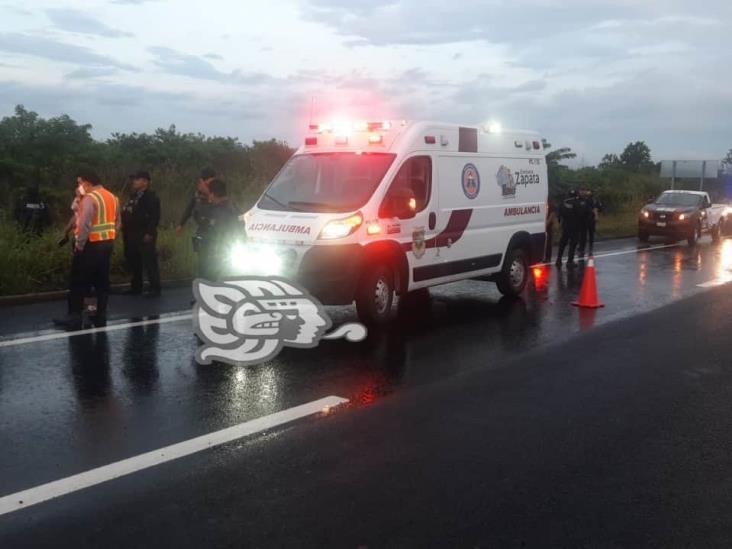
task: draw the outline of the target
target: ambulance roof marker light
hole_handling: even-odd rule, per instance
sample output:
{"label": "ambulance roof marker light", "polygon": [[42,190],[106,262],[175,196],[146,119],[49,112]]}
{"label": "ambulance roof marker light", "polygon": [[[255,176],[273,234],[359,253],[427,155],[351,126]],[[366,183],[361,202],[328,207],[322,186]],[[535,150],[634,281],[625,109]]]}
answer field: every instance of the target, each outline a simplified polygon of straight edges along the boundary
{"label": "ambulance roof marker light", "polygon": [[380,134],[375,134],[375,133],[369,135],[368,140],[369,144],[374,144],[372,145],[378,144],[382,144],[383,142],[383,136]]}
{"label": "ambulance roof marker light", "polygon": [[498,122],[490,122],[490,123],[486,125],[485,129],[490,133],[494,134],[498,134],[502,133],[502,127],[500,123]]}

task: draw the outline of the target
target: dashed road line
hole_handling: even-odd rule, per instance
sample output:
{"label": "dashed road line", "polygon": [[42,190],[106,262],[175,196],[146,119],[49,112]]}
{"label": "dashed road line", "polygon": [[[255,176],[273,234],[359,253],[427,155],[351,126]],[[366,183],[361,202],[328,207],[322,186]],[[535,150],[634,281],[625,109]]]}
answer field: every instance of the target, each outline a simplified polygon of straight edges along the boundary
{"label": "dashed road line", "polygon": [[221,430],[139,455],[78,474],[9,495],[0,498],[0,516],[10,513],[102,483],[218,446],[322,412],[327,412],[334,407],[347,403],[348,399],[336,396],[329,396],[314,401],[252,420]]}
{"label": "dashed road line", "polygon": [[[632,248],[621,250],[597,254],[593,255],[594,259],[606,257],[617,256],[650,251],[678,247],[678,243],[671,244],[637,248]],[[541,263],[532,265],[538,267],[554,265],[552,261],[547,263]]]}
{"label": "dashed road line", "polygon": [[141,326],[153,324],[162,324],[182,321],[192,319],[192,313],[185,313],[145,320],[117,324],[113,324],[103,327],[93,328],[66,332],[61,331],[39,335],[4,340],[0,340],[0,348],[67,338],[82,335],[115,331]]}

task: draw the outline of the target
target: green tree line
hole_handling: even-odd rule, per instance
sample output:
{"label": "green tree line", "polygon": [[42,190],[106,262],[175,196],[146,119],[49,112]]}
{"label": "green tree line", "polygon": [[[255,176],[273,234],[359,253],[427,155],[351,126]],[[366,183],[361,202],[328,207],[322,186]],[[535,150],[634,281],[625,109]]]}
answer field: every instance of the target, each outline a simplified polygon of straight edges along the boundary
{"label": "green tree line", "polygon": [[75,171],[81,166],[95,168],[109,189],[125,197],[130,173],[143,169],[151,173],[154,187],[161,199],[164,225],[174,223],[194,189],[195,182],[201,169],[209,165],[227,182],[231,196],[243,209],[250,205],[294,151],[286,143],[275,139],[244,144],[234,137],[207,137],[201,134],[181,133],[174,126],[151,133],[116,133],[103,142],[92,138],[91,125],[78,123],[67,115],[46,119],[20,105],[15,108],[15,113],[0,120],[0,191],[5,217],[11,214],[12,206],[27,185],[38,185],[52,208],[54,220],[63,224],[69,216],[69,207],[75,185]]}

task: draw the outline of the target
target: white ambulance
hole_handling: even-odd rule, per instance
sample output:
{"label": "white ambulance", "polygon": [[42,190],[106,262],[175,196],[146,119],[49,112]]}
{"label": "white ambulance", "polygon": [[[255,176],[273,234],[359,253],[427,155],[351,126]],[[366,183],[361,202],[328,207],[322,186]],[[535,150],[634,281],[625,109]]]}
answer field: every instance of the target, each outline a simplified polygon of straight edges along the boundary
{"label": "white ambulance", "polygon": [[352,304],[355,300],[359,316],[365,323],[380,324],[388,320],[394,296],[431,286],[477,277],[495,281],[503,295],[521,294],[530,275],[529,265],[543,260],[548,183],[543,143],[538,133],[502,130],[495,126],[483,128],[431,122],[398,122],[382,121],[312,125],[304,143],[276,176],[254,207],[244,215],[248,242],[236,248],[233,259],[241,272],[284,276],[299,282],[324,304]]}

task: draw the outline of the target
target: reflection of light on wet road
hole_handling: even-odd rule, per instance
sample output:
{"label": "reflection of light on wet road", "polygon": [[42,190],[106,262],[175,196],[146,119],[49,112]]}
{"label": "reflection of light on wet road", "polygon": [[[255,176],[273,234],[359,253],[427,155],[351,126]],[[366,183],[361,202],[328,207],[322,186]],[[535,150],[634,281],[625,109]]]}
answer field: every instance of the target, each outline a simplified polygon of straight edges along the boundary
{"label": "reflection of light on wet road", "polygon": [[725,240],[720,248],[720,255],[716,270],[715,271],[715,279],[705,283],[697,285],[700,287],[712,287],[722,285],[732,281],[732,240]]}
{"label": "reflection of light on wet road", "polygon": [[641,287],[645,287],[647,276],[647,256],[641,256],[639,262],[640,260],[639,267],[639,282]]}

